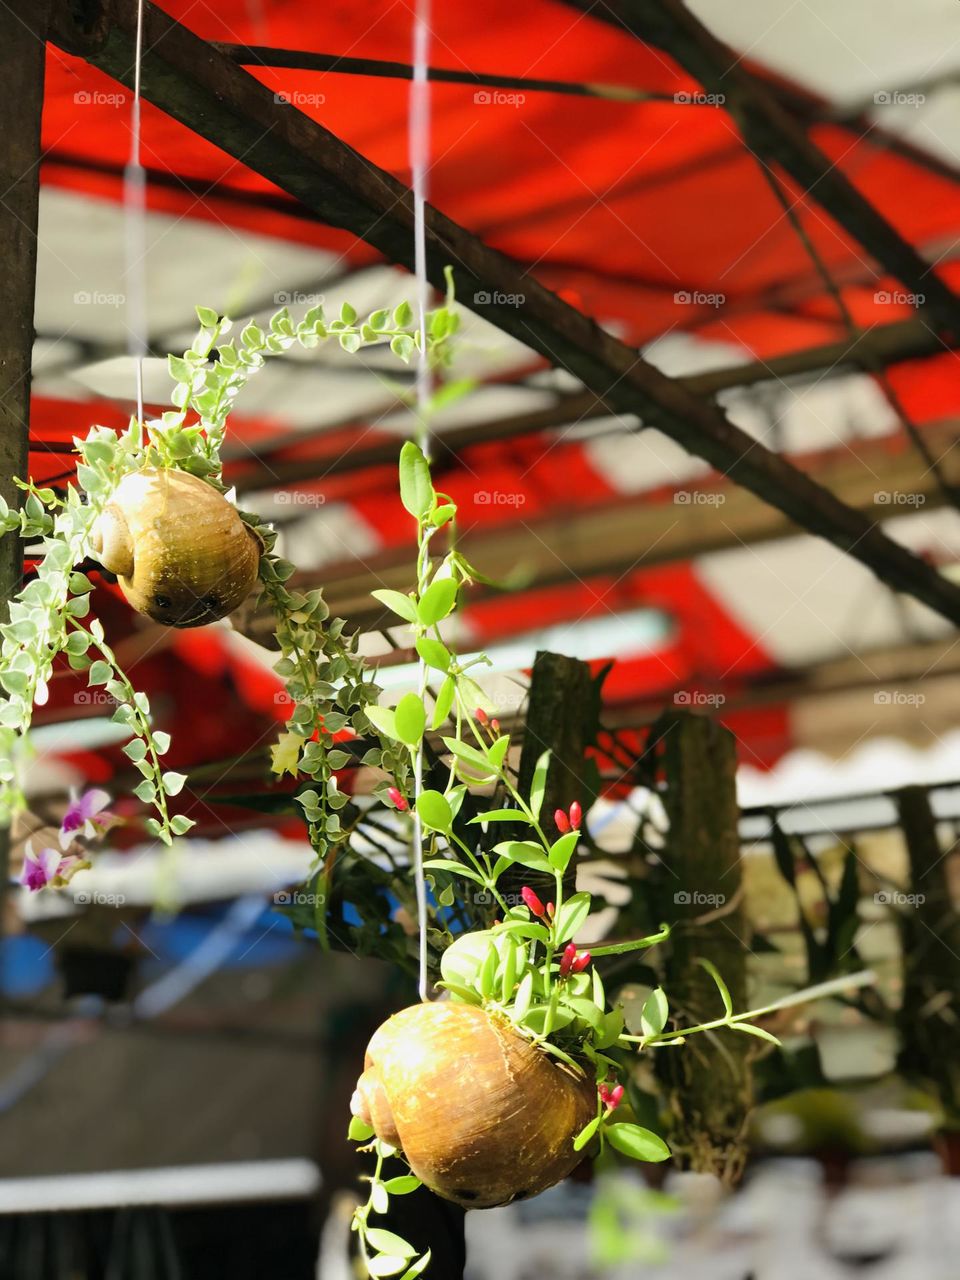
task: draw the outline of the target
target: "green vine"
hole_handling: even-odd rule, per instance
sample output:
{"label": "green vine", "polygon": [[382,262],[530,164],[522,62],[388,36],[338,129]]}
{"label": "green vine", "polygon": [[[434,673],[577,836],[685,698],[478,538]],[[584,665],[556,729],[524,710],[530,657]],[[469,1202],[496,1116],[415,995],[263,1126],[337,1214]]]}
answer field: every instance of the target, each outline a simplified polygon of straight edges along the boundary
{"label": "green vine", "polygon": [[[297,346],[309,350],[330,339],[352,354],[367,345],[387,343],[399,361],[408,362],[424,342],[433,367],[448,365],[458,321],[450,293],[446,303],[429,314],[426,339],[414,325],[411,304],[374,311],[361,321],[348,302],[332,322],[315,306],[296,324],[285,307],[276,313],[265,330],[251,320],[234,340],[226,340],[232,321],[203,306],[196,308],[201,328],[184,355],[169,357],[175,408],[144,424],[133,419],[123,433],[97,426],[75,443],[79,457],[75,481],[61,497],[53,490],[18,481],[26,496],[19,511],[0,501],[0,534],[13,533],[40,547],[34,578],[11,601],[8,621],[0,627],[0,686],[6,695],[0,703],[0,823],[7,824],[26,806],[21,780],[34,706],[45,704],[56,661],[62,656],[73,670],[88,672],[88,685],[102,686],[117,704],[111,719],[132,731],[124,752],[144,777],[134,794],[155,811],[146,823],[150,833],[168,845],[195,825],[186,815],[171,815],[166,802],[183,788],[183,775],[163,771],[161,758],[170,744],[166,734],[153,730],[148,701],[121,668],[96,619],[85,627],[93,583],[75,567],[92,556],[91,538],[98,520],[124,475],[149,468],[182,470],[225,492],[220,454],[230,410],[247,381],[269,359]],[[333,734],[348,726],[360,736],[372,732],[365,711],[380,695],[357,652],[357,637],[344,635],[343,620],[329,620],[320,592],[290,591],[285,585],[295,568],[274,553],[276,531],[253,515],[240,513],[263,543],[259,574],[265,596],[273,609],[282,656],[278,666],[295,706],[274,769],[312,780],[317,786],[299,794],[319,861],[341,834],[338,811],[346,800],[337,790],[333,771],[347,761],[331,744]],[[402,778],[403,760],[389,741],[365,754],[366,763],[387,763]]]}

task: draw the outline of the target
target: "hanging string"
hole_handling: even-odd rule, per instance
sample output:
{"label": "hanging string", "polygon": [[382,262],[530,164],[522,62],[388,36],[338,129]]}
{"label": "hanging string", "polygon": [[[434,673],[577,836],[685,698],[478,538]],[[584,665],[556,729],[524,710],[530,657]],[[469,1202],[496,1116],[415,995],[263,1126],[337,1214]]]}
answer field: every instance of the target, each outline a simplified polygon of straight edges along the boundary
{"label": "hanging string", "polygon": [[137,418],[144,433],[143,382],[143,360],[147,350],[146,271],[146,172],[141,161],[141,73],[143,38],[144,0],[138,0],[135,46],[134,87],[130,133],[131,137],[129,157],[123,173],[123,188],[126,304],[128,337],[127,348],[135,363]]}
{"label": "hanging string", "polygon": [[[414,261],[417,290],[417,308],[420,345],[416,367],[416,398],[418,441],[425,456],[430,458],[430,442],[427,416],[431,390],[431,375],[427,354],[426,316],[429,288],[426,271],[425,209],[430,136],[430,90],[428,80],[428,64],[430,0],[417,0],[413,26],[413,80],[411,85],[408,124],[408,150],[411,167],[415,222],[414,229]],[[424,751],[421,740],[414,762],[413,853],[418,922],[419,993],[421,1001],[428,1000],[427,957],[427,909],[423,859],[423,832],[416,804],[423,789]],[[419,665],[419,688],[421,699],[425,696],[427,680],[426,663],[421,659]]]}

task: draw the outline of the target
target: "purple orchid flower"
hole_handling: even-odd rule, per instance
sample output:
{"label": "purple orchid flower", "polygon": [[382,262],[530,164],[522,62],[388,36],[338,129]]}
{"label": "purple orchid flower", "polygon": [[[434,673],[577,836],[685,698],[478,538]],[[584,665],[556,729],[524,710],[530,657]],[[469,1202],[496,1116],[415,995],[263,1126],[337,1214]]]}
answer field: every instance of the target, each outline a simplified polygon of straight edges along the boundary
{"label": "purple orchid flower", "polygon": [[101,836],[120,819],[105,809],[110,802],[110,797],[107,792],[96,788],[88,791],[79,797],[74,796],[71,800],[62,821],[60,832],[60,840],[61,848],[66,849],[77,835],[82,834],[89,838]]}
{"label": "purple orchid flower", "polygon": [[60,852],[51,848],[43,848],[35,852],[31,842],[27,841],[19,883],[30,891],[35,892],[47,886],[57,877],[62,860]]}

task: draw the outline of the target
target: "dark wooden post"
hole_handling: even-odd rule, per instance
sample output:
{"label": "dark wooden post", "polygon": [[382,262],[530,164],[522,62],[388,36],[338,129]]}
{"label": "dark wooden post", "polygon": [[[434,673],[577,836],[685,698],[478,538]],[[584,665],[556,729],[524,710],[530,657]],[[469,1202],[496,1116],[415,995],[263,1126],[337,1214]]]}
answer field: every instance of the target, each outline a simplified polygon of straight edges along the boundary
{"label": "dark wooden post", "polygon": [[[0,493],[10,506],[18,506],[19,496],[12,477],[27,475],[31,359],[33,346],[40,160],[40,131],[43,97],[47,0],[9,0],[0,7],[0,116],[4,131],[0,144],[0,257],[4,274],[3,304],[0,308]],[[22,554],[19,539],[9,534],[0,541],[0,619],[6,617],[10,597],[16,590],[22,574]],[[0,938],[2,934],[9,847],[8,832],[0,829]]]}
{"label": "dark wooden post", "polygon": [[901,1041],[898,1063],[907,1076],[934,1084],[951,1129],[960,1129],[960,919],[953,907],[947,876],[947,856],[941,848],[927,790],[912,785],[898,792],[896,800],[907,851],[910,871],[909,893],[903,903],[894,902],[901,924],[903,959],[903,995],[898,1019]]}
{"label": "dark wooden post", "polygon": [[[518,787],[522,795],[529,796],[536,764],[545,750],[550,749],[552,754],[540,819],[547,835],[555,838],[558,834],[553,817],[556,808],[567,810],[575,799],[586,811],[593,796],[585,783],[586,747],[595,739],[599,712],[599,686],[586,663],[567,656],[541,651],[535,657],[525,719],[523,745],[518,770]],[[518,894],[522,884],[528,884],[547,901],[554,896],[554,882],[551,876],[521,868],[510,868],[501,881],[501,889],[509,895]],[[568,890],[573,891],[576,878],[576,860],[570,863],[565,879]],[[528,839],[530,832],[525,827],[511,832],[513,838]]]}
{"label": "dark wooden post", "polygon": [[[734,735],[713,720],[681,711],[667,713],[656,725],[665,774],[664,802],[669,821],[660,917],[675,923],[666,965],[665,990],[681,1023],[698,1023],[722,1016],[723,1006],[716,984],[697,959],[711,960],[727,984],[736,1010],[746,1009],[747,925],[743,909],[735,777],[736,759]],[[657,1071],[666,1091],[670,1115],[670,1143],[681,1166],[732,1182],[740,1176],[746,1156],[745,1125],[752,1098],[749,1058],[756,1046],[747,1036],[727,1030],[695,1035],[680,1048],[655,1050]]]}

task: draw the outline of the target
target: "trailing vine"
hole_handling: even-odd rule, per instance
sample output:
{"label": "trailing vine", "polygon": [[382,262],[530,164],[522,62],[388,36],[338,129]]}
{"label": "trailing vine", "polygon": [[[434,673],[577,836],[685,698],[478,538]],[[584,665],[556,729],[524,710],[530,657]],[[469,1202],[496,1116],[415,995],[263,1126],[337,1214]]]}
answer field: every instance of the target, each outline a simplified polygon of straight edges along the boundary
{"label": "trailing vine", "polygon": [[[169,736],[153,728],[149,701],[122,670],[97,618],[85,625],[93,582],[75,567],[94,556],[94,530],[124,476],[153,469],[186,472],[226,495],[220,453],[230,412],[248,379],[270,359],[298,346],[308,350],[333,339],[347,352],[386,343],[399,361],[408,362],[424,341],[432,365],[448,365],[459,317],[452,308],[452,289],[446,302],[429,314],[425,338],[414,325],[410,303],[374,311],[361,320],[348,302],[331,322],[317,305],[297,323],[283,307],[264,329],[251,320],[230,340],[231,320],[198,306],[199,332],[182,356],[169,356],[173,409],[146,423],[133,420],[122,433],[97,426],[75,444],[79,458],[75,482],[62,494],[18,480],[26,495],[20,509],[12,510],[0,499],[0,533],[16,533],[32,546],[40,539],[34,576],[10,603],[8,620],[0,627],[0,686],[6,696],[0,702],[0,823],[9,823],[26,805],[21,781],[34,705],[45,704],[55,664],[62,656],[73,670],[86,672],[90,686],[102,686],[117,704],[111,718],[133,735],[124,750],[143,777],[135,795],[155,811],[146,823],[149,833],[168,845],[195,825],[185,814],[171,814],[167,801],[178,794],[186,779],[162,767]],[[254,515],[239,513],[263,546],[258,570],[263,592],[274,612],[282,657],[277,665],[294,705],[289,725],[275,753],[275,772],[307,777],[317,785],[299,794],[319,858],[340,835],[338,811],[346,800],[337,790],[334,772],[344,762],[331,737],[348,726],[359,735],[372,732],[365,710],[380,696],[341,620],[329,620],[321,594],[287,589],[294,567],[275,553],[276,531]],[[366,763],[385,762],[403,779],[405,763],[389,741],[367,752]]]}

